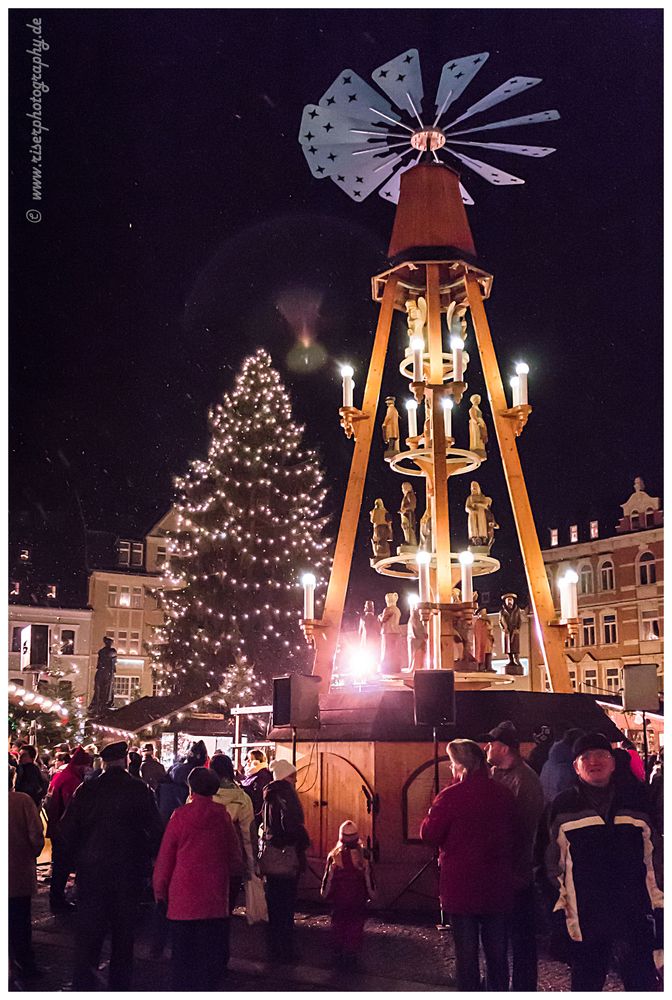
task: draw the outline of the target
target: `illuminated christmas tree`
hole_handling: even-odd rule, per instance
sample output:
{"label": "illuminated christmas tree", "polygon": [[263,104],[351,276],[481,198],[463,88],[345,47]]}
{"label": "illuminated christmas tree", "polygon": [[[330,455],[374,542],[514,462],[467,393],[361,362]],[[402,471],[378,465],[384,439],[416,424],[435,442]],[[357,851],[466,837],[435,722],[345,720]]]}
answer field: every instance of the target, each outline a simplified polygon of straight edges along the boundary
{"label": "illuminated christmas tree", "polygon": [[329,564],[325,529],[323,475],[315,452],[302,447],[303,428],[292,421],[291,401],[267,352],[261,348],[244,360],[234,387],[209,414],[211,440],[207,461],[193,461],[185,477],[176,479],[178,528],[169,538],[170,568],[159,597],[167,619],[151,652],[159,693],[184,694],[188,699],[220,688],[242,696],[248,686],[258,702],[271,696],[270,678],[279,674],[309,669],[312,655],[300,632],[302,571],[315,571],[319,589]]}

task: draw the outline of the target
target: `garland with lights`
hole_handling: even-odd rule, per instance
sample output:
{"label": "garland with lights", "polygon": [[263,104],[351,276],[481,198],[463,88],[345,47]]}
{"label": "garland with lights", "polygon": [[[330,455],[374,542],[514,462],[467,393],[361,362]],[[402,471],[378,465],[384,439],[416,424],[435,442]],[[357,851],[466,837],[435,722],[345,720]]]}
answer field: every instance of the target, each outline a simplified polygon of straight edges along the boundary
{"label": "garland with lights", "polygon": [[31,724],[35,725],[37,746],[42,750],[55,744],[67,741],[80,742],[84,735],[84,713],[76,698],[62,695],[57,682],[41,683],[37,691],[27,690],[23,687],[10,682],[9,687],[8,728],[10,738],[28,738],[31,732]]}
{"label": "garland with lights", "polygon": [[302,448],[303,428],[293,421],[290,398],[266,350],[260,349],[244,360],[233,388],[209,414],[211,438],[207,461],[192,461],[186,476],[176,478],[178,527],[168,538],[169,561],[158,597],[166,619],[150,649],[158,693],[195,697],[211,691],[224,691],[232,704],[268,699],[272,676],[309,668],[311,654],[300,632],[302,572],[309,569],[316,574],[319,594],[329,568],[328,540],[323,534],[328,519],[322,512],[326,491],[316,452]]}

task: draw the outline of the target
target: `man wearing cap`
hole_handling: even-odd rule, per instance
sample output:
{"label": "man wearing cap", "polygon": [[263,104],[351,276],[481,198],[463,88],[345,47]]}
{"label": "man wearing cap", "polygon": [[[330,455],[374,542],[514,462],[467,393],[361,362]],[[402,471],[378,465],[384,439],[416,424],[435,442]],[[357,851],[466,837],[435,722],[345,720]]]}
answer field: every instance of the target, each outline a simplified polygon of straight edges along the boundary
{"label": "man wearing cap", "polygon": [[155,749],[153,743],[146,743],[142,749],[142,761],[140,767],[140,776],[145,783],[155,792],[159,782],[165,777],[166,773],[164,766],[154,757]]}
{"label": "man wearing cap", "polygon": [[97,780],[82,784],[74,794],[61,824],[61,833],[73,857],[77,878],[77,928],[75,946],[74,990],[93,990],[99,986],[97,972],[103,941],[109,929],[111,935],[111,955],[109,969],[109,990],[131,990],[135,917],[144,881],[149,876],[151,859],[158,851],[163,828],[151,790],[140,780],[127,774],[128,748],[126,742],[115,742],[101,750],[103,773]]}
{"label": "man wearing cap", "polygon": [[533,867],[534,846],[538,827],[544,808],[543,790],[538,775],[523,759],[520,753],[520,737],[512,722],[506,720],[478,740],[486,744],[487,759],[492,768],[492,778],[510,789],[515,798],[519,816],[521,841],[517,869],[517,890],[510,925],[510,936],[512,956],[512,980],[511,987],[513,991],[537,991],[537,961]]}
{"label": "man wearing cap", "polygon": [[660,839],[650,816],[645,787],[614,782],[615,760],[610,743],[602,734],[593,732],[580,737],[574,744],[574,769],[579,781],[556,797],[550,808],[548,848],[546,854],[547,875],[560,891],[554,911],[563,911],[571,944],[572,991],[602,991],[613,953],[617,953],[624,991],[656,991],[657,985],[653,950],[662,948],[662,865]]}

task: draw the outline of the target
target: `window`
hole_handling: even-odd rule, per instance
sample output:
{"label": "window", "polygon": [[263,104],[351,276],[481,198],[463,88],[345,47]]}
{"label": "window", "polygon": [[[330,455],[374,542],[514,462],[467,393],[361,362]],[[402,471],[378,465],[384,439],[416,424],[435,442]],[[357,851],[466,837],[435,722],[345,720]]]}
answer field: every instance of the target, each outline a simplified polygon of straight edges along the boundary
{"label": "window", "polygon": [[26,561],[24,562],[30,561],[30,550],[27,548],[22,548],[20,551],[20,557],[21,561]]}
{"label": "window", "polygon": [[614,590],[614,568],[613,564],[609,559],[602,564],[600,571],[600,586],[602,591]]}
{"label": "window", "polygon": [[140,687],[140,676],[116,675],[114,679],[114,697],[115,701],[126,702],[133,700],[139,695]]}
{"label": "window", "polygon": [[157,566],[160,567],[167,561],[167,548],[164,544],[164,546],[157,546],[157,555],[156,559],[157,561]]}
{"label": "window", "polygon": [[127,642],[128,632],[125,630],[119,630],[117,633],[117,638],[116,647],[118,652],[123,653],[127,653]]}
{"label": "window", "polygon": [[591,540],[599,538],[599,524],[597,520],[592,520],[594,521],[590,521],[590,536]]}
{"label": "window", "polygon": [[57,589],[55,584],[51,584],[47,586],[47,591],[46,595],[48,599],[56,599],[57,595]]}
{"label": "window", "polygon": [[620,672],[619,668],[606,668],[606,688],[611,693],[616,693],[620,687]]}
{"label": "window", "polygon": [[16,626],[12,628],[12,635],[11,652],[21,652],[21,633],[24,626]]}
{"label": "window", "polygon": [[10,596],[20,596],[20,581],[12,581],[11,583]]}
{"label": "window", "polygon": [[155,697],[160,695],[161,693],[159,680],[155,676],[152,681],[152,696]]}
{"label": "window", "polygon": [[660,631],[659,616],[657,610],[643,610],[641,621],[642,628],[641,635],[643,641],[651,641],[660,639]]}
{"label": "window", "polygon": [[579,593],[583,595],[592,593],[593,589],[593,575],[592,568],[589,564],[585,564],[580,568],[579,579]]}
{"label": "window", "polygon": [[638,530],[640,526],[639,519],[639,511],[633,511],[630,516],[631,530]]}
{"label": "window", "polygon": [[130,639],[128,647],[128,652],[131,654],[139,654],[140,650],[140,631],[130,631]]}
{"label": "window", "polygon": [[108,607],[116,607],[118,599],[118,589],[116,585],[108,585]]}
{"label": "window", "polygon": [[575,524],[570,525],[570,543],[574,543],[578,542],[578,526]]}
{"label": "window", "polygon": [[59,699],[64,700],[69,700],[72,696],[73,685],[71,681],[59,680],[57,690]]}
{"label": "window", "polygon": [[121,566],[127,566],[130,564],[131,550],[131,545],[129,541],[120,541],[118,545],[118,564]]}
{"label": "window", "polygon": [[573,690],[576,690],[576,671],[569,670],[569,676],[571,684]]}
{"label": "window", "polygon": [[650,508],[645,511],[645,526],[648,528],[654,526],[654,510]]}
{"label": "window", "polygon": [[639,582],[641,586],[655,584],[656,578],[655,558],[651,552],[644,552],[639,560]]}
{"label": "window", "polygon": [[131,565],[135,567],[142,567],[143,563],[143,543],[134,543],[132,544],[131,559]]}
{"label": "window", "polygon": [[138,609],[143,609],[143,587],[132,587],[132,594],[131,607]]}
{"label": "window", "polygon": [[75,630],[61,629],[61,642],[60,651],[62,655],[73,655],[75,651]]}
{"label": "window", "polygon": [[586,646],[596,645],[595,624],[595,620],[594,616],[587,616],[582,619],[582,644]]}
{"label": "window", "polygon": [[584,685],[586,689],[590,688],[597,689],[597,669],[586,669],[584,673]]}
{"label": "window", "polygon": [[130,587],[123,586],[120,588],[119,603],[119,607],[131,607],[131,592]]}
{"label": "window", "polygon": [[617,638],[616,615],[613,613],[609,613],[603,615],[603,635],[605,644],[613,644],[617,642]]}
{"label": "window", "polygon": [[552,548],[558,545],[558,529],[550,529],[550,542]]}

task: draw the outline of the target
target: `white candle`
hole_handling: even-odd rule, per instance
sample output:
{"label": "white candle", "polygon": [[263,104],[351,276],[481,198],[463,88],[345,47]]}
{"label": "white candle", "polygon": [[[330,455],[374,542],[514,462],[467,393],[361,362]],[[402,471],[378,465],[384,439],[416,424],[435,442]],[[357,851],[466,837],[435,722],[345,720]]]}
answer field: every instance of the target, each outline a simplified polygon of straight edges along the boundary
{"label": "white candle", "polygon": [[353,379],[354,371],[352,367],[348,365],[341,367],[341,369],[343,396],[343,407],[347,407],[352,408],[354,404],[353,402],[354,396],[354,383]]}
{"label": "white candle", "polygon": [[578,576],[575,571],[569,569],[560,580],[561,616],[563,620],[575,619],[578,618],[578,599],[577,590]]}
{"label": "white candle", "polygon": [[462,601],[465,603],[471,603],[473,599],[472,568],[474,558],[472,553],[468,551],[464,551],[459,554],[459,559],[461,567],[461,589]]}
{"label": "white candle", "polygon": [[527,376],[529,372],[529,367],[526,363],[522,362],[517,364],[516,371],[519,381],[519,400],[518,405],[527,405],[528,401],[528,395]]}
{"label": "white candle", "polygon": [[304,604],[303,617],[306,621],[314,619],[314,598],[316,579],[312,573],[307,573],[302,576],[302,581],[304,592]]}
{"label": "white candle", "polygon": [[452,397],[447,397],[442,400],[442,404],[444,412],[444,431],[446,438],[452,438],[452,412],[454,403]]}
{"label": "white candle", "polygon": [[461,337],[453,336],[450,343],[452,351],[453,375],[454,380],[461,382],[463,378],[463,354],[464,344]]}
{"label": "white candle", "polygon": [[411,348],[413,355],[413,382],[419,382],[423,381],[423,362],[424,342],[421,337],[412,337],[410,343]]}
{"label": "white candle", "polygon": [[418,565],[419,575],[419,597],[420,603],[428,603],[430,600],[430,568],[431,554],[425,551],[419,551],[416,556],[416,561]]}
{"label": "white candle", "polygon": [[408,437],[411,438],[417,437],[418,432],[417,425],[417,414],[418,404],[413,398],[406,401],[406,407],[408,415]]}
{"label": "white candle", "polygon": [[513,376],[510,380],[510,384],[512,391],[512,406],[515,407],[520,405],[520,380],[518,376]]}

